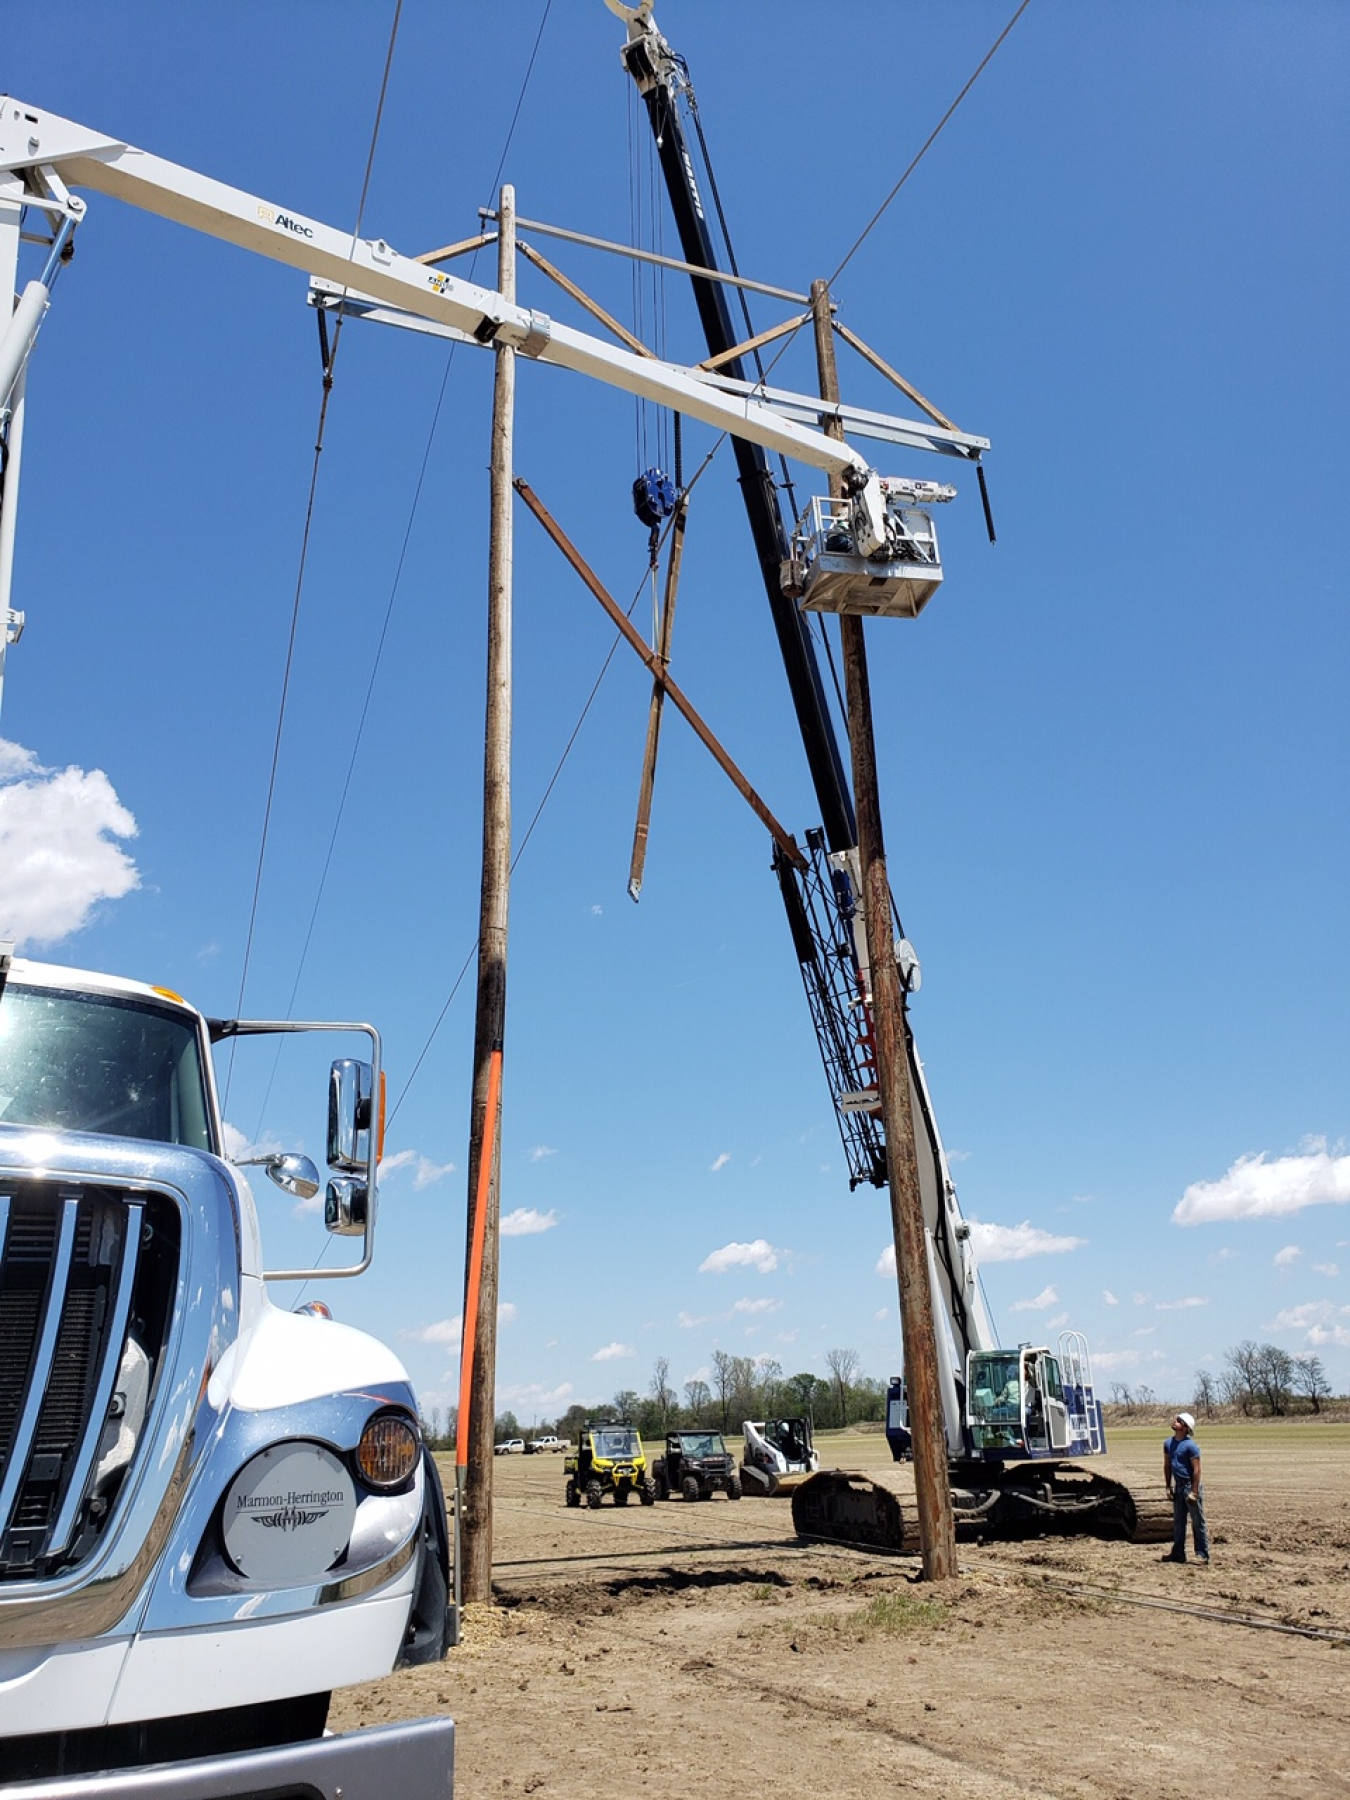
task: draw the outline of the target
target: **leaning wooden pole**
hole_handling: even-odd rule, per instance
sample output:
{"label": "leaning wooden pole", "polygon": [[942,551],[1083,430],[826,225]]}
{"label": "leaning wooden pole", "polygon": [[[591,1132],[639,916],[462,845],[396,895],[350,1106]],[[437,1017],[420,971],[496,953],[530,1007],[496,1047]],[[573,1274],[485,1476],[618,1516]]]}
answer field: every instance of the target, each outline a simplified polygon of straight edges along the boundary
{"label": "leaning wooden pole", "polygon": [[[919,1532],[925,1579],[939,1582],[957,1574],[955,1533],[940,1390],[927,1238],[922,1207],[905,1020],[905,996],[895,954],[890,893],[882,829],[872,713],[862,617],[843,615],[840,620],[863,902],[871,973],[873,1019],[880,1103],[886,1142],[906,1383],[914,1457]],[[817,280],[811,288],[822,399],[840,400],[827,284]]]}
{"label": "leaning wooden pole", "polygon": [[[513,350],[501,345],[496,350],[490,469],[490,516],[482,869],[474,1062],[468,1162],[465,1317],[467,1327],[475,1238],[481,1243],[469,1381],[469,1421],[461,1516],[462,1595],[466,1604],[490,1601],[492,1566],[492,1495],[496,1336],[499,1283],[500,1129],[487,1131],[488,1179],[480,1184],[494,1056],[504,1045],[505,1025],[511,817],[510,768],[511,728],[512,469],[515,371]],[[510,301],[515,295],[515,204],[513,187],[504,186],[500,196],[498,289]]]}

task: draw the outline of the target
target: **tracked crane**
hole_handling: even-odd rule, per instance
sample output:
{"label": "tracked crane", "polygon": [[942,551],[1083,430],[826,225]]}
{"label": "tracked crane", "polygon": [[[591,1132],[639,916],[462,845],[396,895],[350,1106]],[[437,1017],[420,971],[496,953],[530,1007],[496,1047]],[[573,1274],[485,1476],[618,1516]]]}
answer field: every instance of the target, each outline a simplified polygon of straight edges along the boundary
{"label": "tracked crane", "polygon": [[[813,611],[916,618],[943,577],[928,504],[953,498],[954,488],[920,480],[886,483],[896,526],[885,549],[867,549],[850,529],[846,502],[816,497],[790,528],[765,448],[742,439],[735,444],[739,483],[822,820],[806,837],[810,861],[803,872],[776,854],[774,866],[848,1161],[851,1187],[886,1184],[887,1169],[871,1023],[872,979],[864,922],[853,802],[806,615]],[[1165,1536],[1171,1519],[1161,1487],[1077,1467],[1074,1459],[1105,1455],[1105,1439],[1086,1338],[1064,1332],[1055,1346],[1000,1347],[981,1288],[968,1222],[964,1220],[909,1019],[905,1032],[951,1482],[959,1530],[986,1534],[1091,1529],[1150,1541]],[[656,26],[652,0],[605,2],[628,27],[622,58],[646,109],[685,262],[715,275],[721,270],[684,120],[693,95],[687,67]],[[889,1478],[823,1470],[794,1487],[794,1517],[802,1534],[891,1549],[918,1549],[913,1478],[901,1463]],[[748,377],[735,327],[723,282],[694,275],[690,279],[711,362],[748,395],[775,391]],[[978,467],[989,441],[940,424],[914,422],[906,444]],[[895,947],[906,994],[919,987],[918,960],[902,934]],[[896,1383],[892,1405],[904,1406]]]}

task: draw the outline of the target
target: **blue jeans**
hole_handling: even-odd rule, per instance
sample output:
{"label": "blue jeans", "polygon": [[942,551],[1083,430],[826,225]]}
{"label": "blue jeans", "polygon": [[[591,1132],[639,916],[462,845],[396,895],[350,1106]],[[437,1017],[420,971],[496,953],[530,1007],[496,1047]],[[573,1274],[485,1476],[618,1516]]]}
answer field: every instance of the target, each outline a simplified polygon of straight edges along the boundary
{"label": "blue jeans", "polygon": [[1180,1561],[1186,1560],[1187,1516],[1191,1521],[1196,1557],[1206,1561],[1209,1557],[1209,1542],[1204,1510],[1203,1483],[1195,1492],[1195,1505],[1188,1504],[1192,1490],[1190,1481],[1177,1479],[1173,1484],[1174,1524],[1173,1557]]}

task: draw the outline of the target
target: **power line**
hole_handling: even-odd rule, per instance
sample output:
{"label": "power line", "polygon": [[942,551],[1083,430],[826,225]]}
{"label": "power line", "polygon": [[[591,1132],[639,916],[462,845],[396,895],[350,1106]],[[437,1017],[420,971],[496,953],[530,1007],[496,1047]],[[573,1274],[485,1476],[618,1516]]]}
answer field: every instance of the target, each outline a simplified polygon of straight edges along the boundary
{"label": "power line", "polygon": [[831,276],[827,285],[831,287],[851,260],[924,157],[1029,5],[1031,0],[1022,0],[1014,14],[889,193]]}
{"label": "power line", "polygon": [[[282,738],[292,670],[328,406],[332,390],[332,377],[343,318],[340,311],[325,372],[295,588],[260,842],[235,1013],[241,1016],[257,919],[279,764]],[[353,235],[352,253],[354,257],[365,209],[399,26],[402,0],[396,2]],[[232,1053],[226,1083],[226,1101],[233,1069]]]}
{"label": "power line", "polygon": [[[452,345],[446,359],[421,461],[380,631],[373,656],[362,707],[355,732],[327,849],[318,882],[287,1006],[288,1017],[293,1009],[303,974],[335,853],[373,698],[374,691],[391,623],[393,610],[398,593],[442,412],[457,345]],[[522,107],[552,5],[552,0],[545,0],[545,5],[494,177],[494,186],[498,183]],[[332,351],[326,364],[324,406],[331,386],[333,364],[345,314],[339,308],[334,334]],[[372,139],[371,155],[368,159],[358,218],[358,225],[364,210],[373,161],[374,143]],[[258,1132],[271,1092],[272,1080],[270,1078],[260,1106]],[[477,262],[479,253],[475,251],[470,264],[470,276]],[[382,110],[385,90],[382,86],[380,101]],[[319,438],[322,439],[322,408]],[[461,973],[451,994],[458,988]],[[257,893],[255,888],[255,912],[257,903]],[[277,1070],[274,1062],[272,1078]],[[385,76],[387,86],[388,61]]]}

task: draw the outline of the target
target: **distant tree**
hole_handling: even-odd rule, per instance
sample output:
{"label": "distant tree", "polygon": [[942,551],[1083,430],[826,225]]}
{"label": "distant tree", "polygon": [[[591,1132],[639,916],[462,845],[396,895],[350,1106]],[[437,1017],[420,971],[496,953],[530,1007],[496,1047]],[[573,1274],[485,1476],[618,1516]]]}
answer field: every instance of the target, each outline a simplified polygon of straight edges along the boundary
{"label": "distant tree", "polygon": [[852,1349],[836,1348],[825,1352],[825,1362],[832,1380],[837,1407],[837,1422],[841,1428],[848,1424],[848,1404],[850,1385],[861,1366],[858,1353]]}
{"label": "distant tree", "polygon": [[1272,1416],[1282,1416],[1287,1412],[1293,1391],[1295,1371],[1293,1357],[1281,1347],[1271,1344],[1262,1344],[1259,1348],[1256,1370],[1256,1392]]}
{"label": "distant tree", "polygon": [[799,1372],[788,1379],[784,1385],[789,1398],[788,1405],[792,1412],[814,1420],[821,1393],[828,1397],[829,1389],[813,1372]]}
{"label": "distant tree", "polygon": [[765,1418],[783,1412],[784,1375],[781,1363],[775,1359],[767,1356],[755,1361],[755,1383],[751,1406],[744,1417]]}
{"label": "distant tree", "polygon": [[558,1436],[570,1442],[576,1442],[590,1421],[590,1409],[579,1404],[573,1404],[558,1420],[555,1428]]}
{"label": "distant tree", "polygon": [[1126,1384],[1115,1381],[1111,1388],[1111,1397],[1113,1403],[1123,1407],[1127,1414],[1132,1412],[1134,1404],[1134,1397],[1132,1389]]}
{"label": "distant tree", "polygon": [[1218,1398],[1218,1390],[1214,1377],[1206,1370],[1197,1371],[1193,1404],[1196,1411],[1208,1418],[1212,1417]]}
{"label": "distant tree", "polygon": [[677,1395],[669,1384],[669,1359],[661,1355],[654,1363],[650,1392],[659,1420],[660,1434],[664,1435],[670,1428],[670,1420],[677,1403]]}
{"label": "distant tree", "polygon": [[750,1416],[754,1408],[755,1365],[750,1357],[739,1357],[718,1349],[713,1352],[712,1361],[713,1368],[712,1391],[717,1403],[721,1429],[725,1434],[730,1428],[733,1415],[739,1413],[741,1418]]}
{"label": "distant tree", "polygon": [[1157,1405],[1157,1397],[1155,1391],[1146,1384],[1141,1384],[1136,1391],[1135,1397],[1138,1405],[1143,1408],[1150,1408]]}
{"label": "distant tree", "polygon": [[494,1431],[494,1442],[501,1442],[522,1436],[521,1428],[515,1414],[508,1410],[497,1416]]}
{"label": "distant tree", "polygon": [[1225,1366],[1220,1376],[1220,1391],[1226,1401],[1239,1406],[1244,1415],[1249,1415],[1258,1403],[1260,1395],[1261,1363],[1262,1347],[1252,1340],[1245,1340],[1225,1353]]}
{"label": "distant tree", "polygon": [[612,1405],[615,1418],[622,1420],[635,1421],[641,1397],[633,1390],[620,1390],[614,1397]]}
{"label": "distant tree", "polygon": [[738,1431],[744,1419],[759,1416],[762,1386],[756,1359],[746,1356],[737,1356],[732,1359],[732,1388],[729,1418],[724,1430]]}
{"label": "distant tree", "polygon": [[685,1407],[690,1416],[690,1422],[697,1426],[706,1425],[712,1409],[712,1394],[707,1382],[700,1378],[696,1378],[684,1383]]}
{"label": "distant tree", "polygon": [[886,1386],[878,1378],[862,1377],[853,1384],[853,1410],[855,1419],[859,1421],[874,1422],[885,1420]]}
{"label": "distant tree", "polygon": [[1320,1358],[1312,1355],[1293,1358],[1294,1364],[1293,1376],[1295,1391],[1310,1401],[1314,1414],[1320,1414],[1322,1400],[1330,1397],[1332,1390]]}

